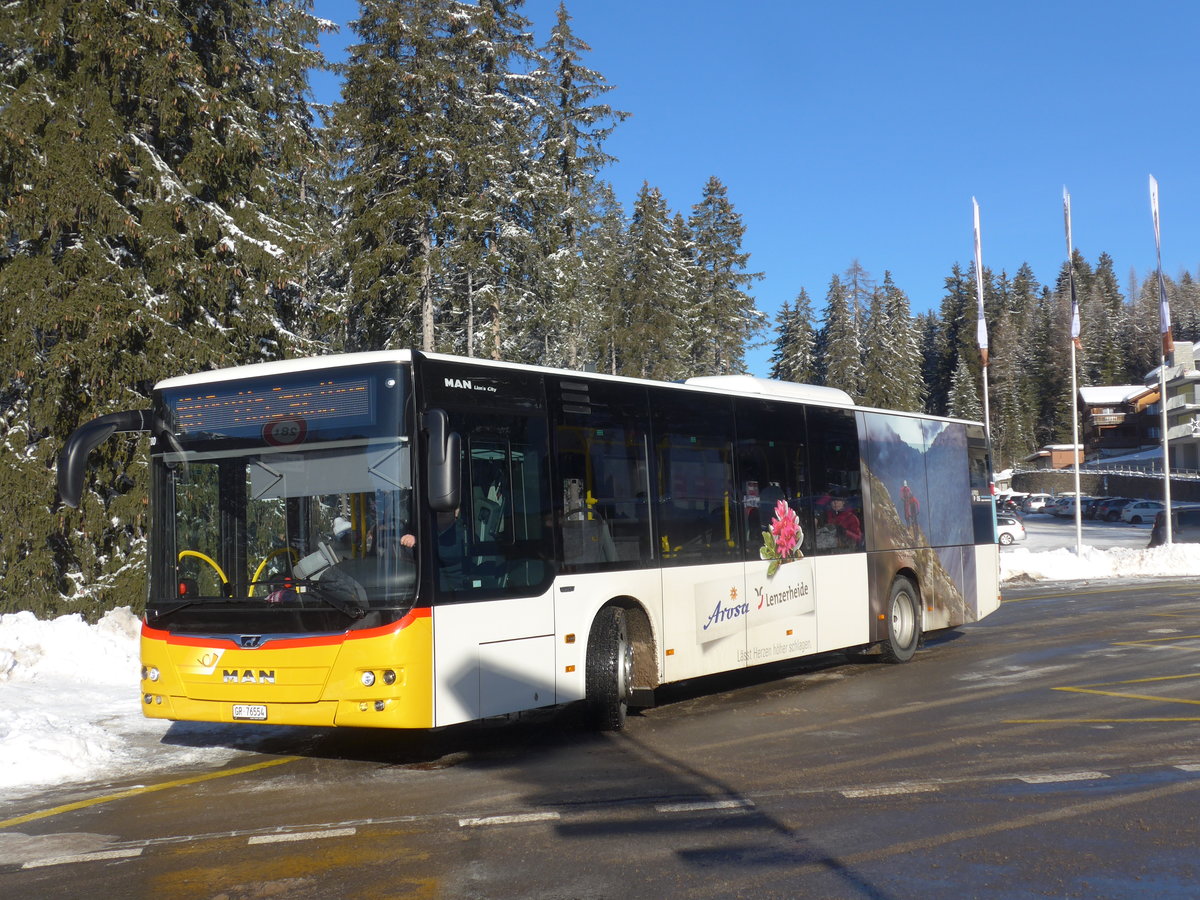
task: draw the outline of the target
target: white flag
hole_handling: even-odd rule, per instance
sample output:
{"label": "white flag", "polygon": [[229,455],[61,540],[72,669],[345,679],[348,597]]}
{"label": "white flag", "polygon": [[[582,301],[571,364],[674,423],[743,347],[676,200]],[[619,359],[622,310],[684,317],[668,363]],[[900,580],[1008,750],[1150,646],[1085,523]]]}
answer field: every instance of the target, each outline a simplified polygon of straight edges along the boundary
{"label": "white flag", "polygon": [[978,306],[977,339],[983,367],[988,367],[988,339],[984,308],[983,276],[982,271],[979,206],[974,196],[972,200],[974,215],[974,238],[975,272]]}
{"label": "white flag", "polygon": [[1171,329],[1170,313],[1162,268],[1158,192],[1158,185],[1156,179],[1151,175],[1149,179],[1152,213],[1155,237],[1160,308],[1160,331],[1162,339],[1163,356],[1173,351],[1173,340]]}
{"label": "white flag", "polygon": [[1071,304],[1071,338],[1077,349],[1081,349],[1080,336],[1080,319],[1073,265],[1073,247],[1070,202],[1069,193],[1064,185],[1063,192],[1064,214],[1068,255],[1069,281]]}

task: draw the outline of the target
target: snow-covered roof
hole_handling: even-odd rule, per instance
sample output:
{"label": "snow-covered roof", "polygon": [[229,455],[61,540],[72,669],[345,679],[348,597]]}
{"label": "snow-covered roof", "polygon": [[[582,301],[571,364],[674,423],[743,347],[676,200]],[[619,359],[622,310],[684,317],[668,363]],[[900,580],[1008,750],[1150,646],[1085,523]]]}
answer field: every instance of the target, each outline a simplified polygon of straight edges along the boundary
{"label": "snow-covered roof", "polygon": [[743,374],[693,377],[686,379],[685,384],[739,392],[781,397],[833,405],[854,405],[854,401],[849,394],[842,390],[830,387],[770,380]]}
{"label": "snow-covered roof", "polygon": [[1147,392],[1148,388],[1144,385],[1115,385],[1111,386],[1092,386],[1079,388],[1079,395],[1085,405],[1092,406],[1098,406],[1117,405],[1135,398]]}
{"label": "snow-covered roof", "polygon": [[1162,460],[1162,447],[1155,447],[1116,456],[1108,456],[1087,463],[1088,467],[1106,467],[1123,463],[1145,462],[1155,460]]}

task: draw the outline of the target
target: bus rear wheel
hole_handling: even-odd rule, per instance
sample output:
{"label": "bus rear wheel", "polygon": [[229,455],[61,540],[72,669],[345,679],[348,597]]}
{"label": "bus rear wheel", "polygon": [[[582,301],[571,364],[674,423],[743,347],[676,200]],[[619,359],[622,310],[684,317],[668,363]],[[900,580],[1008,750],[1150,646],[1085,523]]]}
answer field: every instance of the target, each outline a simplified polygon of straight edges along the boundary
{"label": "bus rear wheel", "polygon": [[591,724],[600,731],[614,731],[623,728],[633,691],[633,647],[630,641],[624,609],[613,606],[601,610],[592,627],[588,645],[585,682],[586,700]]}
{"label": "bus rear wheel", "polygon": [[898,577],[893,583],[890,591],[887,612],[888,636],[881,645],[882,656],[885,661],[893,663],[908,662],[915,654],[921,637],[921,606],[918,592],[914,584],[908,578]]}

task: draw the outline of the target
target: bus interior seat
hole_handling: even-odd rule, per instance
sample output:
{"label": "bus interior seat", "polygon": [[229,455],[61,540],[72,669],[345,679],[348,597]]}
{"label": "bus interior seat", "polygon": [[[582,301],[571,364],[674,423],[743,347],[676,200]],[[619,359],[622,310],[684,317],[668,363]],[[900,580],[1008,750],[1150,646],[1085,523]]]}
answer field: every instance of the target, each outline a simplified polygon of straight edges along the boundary
{"label": "bus interior seat", "polygon": [[563,526],[563,559],[568,564],[575,565],[616,561],[618,557],[616,548],[607,524],[603,519],[582,516],[575,518],[568,516]]}

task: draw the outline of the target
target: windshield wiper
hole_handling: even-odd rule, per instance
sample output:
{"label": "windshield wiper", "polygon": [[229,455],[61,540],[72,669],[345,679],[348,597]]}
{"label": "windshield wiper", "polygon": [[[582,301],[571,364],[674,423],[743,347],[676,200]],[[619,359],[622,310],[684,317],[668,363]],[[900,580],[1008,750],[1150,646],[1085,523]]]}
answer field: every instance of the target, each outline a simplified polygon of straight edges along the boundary
{"label": "windshield wiper", "polygon": [[292,582],[296,585],[303,585],[308,593],[347,616],[356,620],[365,616],[368,604],[367,595],[361,584],[350,576],[333,568],[323,571],[319,580],[305,579]]}
{"label": "windshield wiper", "polygon": [[[236,602],[234,598],[222,596],[204,596],[180,600],[180,602],[164,611],[156,611],[152,613],[155,619],[169,616],[191,606],[207,604],[215,601]],[[157,609],[151,605],[150,609]]]}

